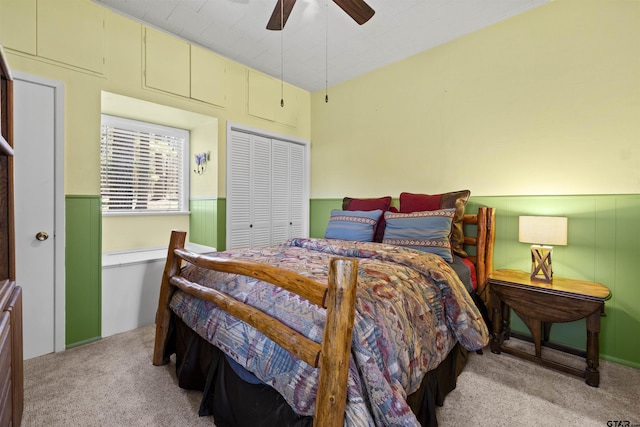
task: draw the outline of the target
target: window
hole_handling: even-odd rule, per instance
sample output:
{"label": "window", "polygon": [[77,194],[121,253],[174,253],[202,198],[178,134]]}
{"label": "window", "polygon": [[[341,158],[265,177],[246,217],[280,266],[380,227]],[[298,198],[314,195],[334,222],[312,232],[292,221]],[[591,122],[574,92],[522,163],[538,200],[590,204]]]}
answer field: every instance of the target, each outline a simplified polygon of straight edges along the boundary
{"label": "window", "polygon": [[188,193],[188,160],[189,134],[187,130],[173,128],[106,115],[102,115],[101,132],[101,193],[103,214],[136,214],[167,213],[186,213],[188,209],[187,197]]}

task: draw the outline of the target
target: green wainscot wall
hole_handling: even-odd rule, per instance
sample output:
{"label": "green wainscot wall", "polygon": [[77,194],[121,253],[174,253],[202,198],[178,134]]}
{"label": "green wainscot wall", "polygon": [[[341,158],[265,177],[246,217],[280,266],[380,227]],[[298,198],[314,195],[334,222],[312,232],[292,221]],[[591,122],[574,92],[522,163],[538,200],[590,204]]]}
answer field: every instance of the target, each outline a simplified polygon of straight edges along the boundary
{"label": "green wainscot wall", "polygon": [[213,247],[220,251],[224,250],[226,246],[226,199],[222,198],[210,198],[206,199],[190,199],[190,218],[188,240],[191,242]]}
{"label": "green wainscot wall", "polygon": [[102,221],[100,196],[85,196],[67,195],[65,199],[66,240],[65,251],[65,305],[66,309],[65,320],[65,346],[69,348],[97,340],[101,338],[101,297],[102,261],[101,225]]}
{"label": "green wainscot wall", "polygon": [[[585,195],[581,196],[528,196],[472,197],[467,207],[468,212],[475,212],[480,205],[495,207],[497,215],[494,269],[513,268],[528,271],[530,267],[529,245],[518,242],[518,215],[548,215],[567,216],[569,220],[568,245],[554,247],[554,274],[558,276],[599,282],[610,288],[612,295],[605,305],[606,316],[602,318],[600,340],[601,358],[640,368],[640,291],[636,277],[637,242],[640,241],[639,195]],[[99,196],[72,196],[66,196],[66,343],[68,347],[99,339],[101,331],[101,217]],[[225,248],[226,199],[212,199],[193,207],[190,238],[193,242],[213,246],[221,250]],[[310,236],[323,237],[331,210],[341,208],[341,198],[331,199],[314,199],[310,201]],[[554,324],[551,333],[551,341],[584,350],[586,345],[585,321]],[[513,315],[512,328],[519,332],[528,332],[523,323]],[[218,224],[212,230],[207,223]]]}
{"label": "green wainscot wall", "polygon": [[191,242],[209,246],[215,247],[217,242],[217,199],[190,199],[190,205],[189,234],[188,238]]}

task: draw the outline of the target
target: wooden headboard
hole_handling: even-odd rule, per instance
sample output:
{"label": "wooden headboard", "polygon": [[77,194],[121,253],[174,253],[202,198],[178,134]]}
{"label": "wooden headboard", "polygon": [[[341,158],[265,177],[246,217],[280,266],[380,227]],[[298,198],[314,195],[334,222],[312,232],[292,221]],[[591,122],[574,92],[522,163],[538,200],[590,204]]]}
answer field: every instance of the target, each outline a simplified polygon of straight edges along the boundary
{"label": "wooden headboard", "polygon": [[[494,208],[486,207],[479,207],[477,214],[465,214],[463,220],[465,231],[464,245],[467,250],[471,247],[469,259],[473,262],[476,268],[477,286],[477,293],[487,305],[489,301],[489,294],[487,286],[489,274],[493,271],[493,258],[495,239],[495,212]],[[475,225],[476,231],[475,236],[469,232]]]}

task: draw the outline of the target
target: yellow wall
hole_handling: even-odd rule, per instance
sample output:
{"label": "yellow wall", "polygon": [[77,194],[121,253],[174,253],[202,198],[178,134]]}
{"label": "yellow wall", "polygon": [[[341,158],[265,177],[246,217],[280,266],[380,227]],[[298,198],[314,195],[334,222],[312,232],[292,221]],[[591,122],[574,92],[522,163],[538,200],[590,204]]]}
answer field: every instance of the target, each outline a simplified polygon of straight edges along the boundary
{"label": "yellow wall", "polygon": [[[217,167],[218,159],[217,150],[219,145],[218,136],[218,119],[211,116],[166,106],[108,92],[102,92],[101,103],[101,109],[103,114],[125,117],[145,122],[161,124],[176,128],[189,130],[190,146],[190,198],[209,198],[217,196],[218,182]],[[195,166],[194,153],[210,152],[210,159],[207,170],[204,174],[199,175],[194,172]]]}
{"label": "yellow wall", "polygon": [[438,192],[469,188],[473,195],[586,194],[640,193],[640,1],[556,0],[528,12],[433,49],[330,88],[328,105],[324,101],[324,91],[312,94],[311,104],[312,118],[311,199],[350,196],[398,196],[400,192]]}
{"label": "yellow wall", "polygon": [[[194,182],[194,197],[224,197],[226,121],[311,140],[311,198],[398,195],[400,191],[437,192],[469,187],[473,195],[584,194],[640,193],[640,53],[640,1],[558,0],[444,45],[330,88],[330,103],[324,104],[324,91],[312,94],[286,85],[287,105],[295,104],[295,121],[276,109],[276,116],[269,120],[250,115],[268,102],[269,90],[249,91],[250,80],[263,84],[260,74],[228,59],[225,76],[226,96],[224,108],[144,87],[144,26],[86,0],[0,0],[0,42],[4,45],[12,69],[61,81],[65,84],[65,194],[99,194],[99,126],[102,92],[108,92],[217,118],[217,149],[212,150],[216,179]],[[104,66],[88,65],[99,70],[85,70],[49,57],[53,47],[38,42],[39,27],[56,29],[63,41],[69,26],[56,25],[56,17],[37,13],[38,7],[49,8],[54,4],[65,13],[65,21],[81,22],[101,15],[105,22],[101,46],[88,46],[104,52]],[[186,218],[166,218],[159,231],[155,221],[146,222],[151,228],[140,230],[134,221],[127,226],[104,223],[105,251],[127,249],[138,246],[127,237],[133,229],[146,236],[144,246],[166,245],[166,228],[187,228]],[[63,61],[75,61],[67,46],[85,42],[76,38],[60,45]]]}
{"label": "yellow wall", "polygon": [[[190,130],[190,174],[189,185],[191,198],[215,198],[218,186],[217,165],[218,133],[218,118],[124,96],[108,92],[102,92],[101,103],[101,110],[103,114],[115,115],[152,123],[158,123],[176,128]],[[189,222],[188,214],[181,215],[143,216],[134,217],[118,215],[104,216],[102,220],[102,246],[107,251],[150,247],[150,235],[160,239],[163,232],[158,232],[169,227],[188,230]],[[208,173],[200,175],[194,174],[195,162],[192,154],[207,151],[212,153]]]}
{"label": "yellow wall", "polygon": [[[274,116],[267,119],[251,115],[248,107],[250,96],[254,103],[279,105],[280,94],[272,100],[249,88],[249,76],[258,73],[243,65],[226,59],[226,70],[224,74],[225,106],[217,106],[145,87],[145,26],[87,0],[0,0],[0,44],[4,45],[10,67],[14,70],[64,82],[65,110],[65,184],[65,195],[98,195],[100,191],[99,170],[100,146],[99,139],[100,119],[103,91],[218,119],[199,129],[201,140],[203,132],[218,132],[213,137],[212,160],[208,172],[216,177],[205,182],[194,179],[193,197],[225,197],[225,158],[226,122],[228,121],[306,140],[310,140],[310,93],[286,84],[287,112],[274,109]],[[166,246],[170,228],[188,229],[188,216],[155,217],[151,221],[108,219],[103,224],[103,251],[112,251],[143,247]],[[195,143],[194,152],[202,151],[205,144]],[[264,76],[273,85],[280,85],[277,79]],[[95,59],[95,52],[102,54],[103,62]]]}

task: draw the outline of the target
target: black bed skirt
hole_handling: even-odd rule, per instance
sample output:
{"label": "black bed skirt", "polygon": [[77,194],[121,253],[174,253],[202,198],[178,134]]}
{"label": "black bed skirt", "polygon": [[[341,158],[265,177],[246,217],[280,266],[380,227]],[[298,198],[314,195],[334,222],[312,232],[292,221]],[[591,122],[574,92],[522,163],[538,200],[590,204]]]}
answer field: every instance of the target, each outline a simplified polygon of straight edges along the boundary
{"label": "black bed skirt", "polygon": [[[172,315],[170,338],[168,352],[176,354],[176,371],[179,386],[186,389],[203,391],[203,395],[199,412],[201,416],[213,415],[216,427],[225,427],[264,426],[301,427],[312,426],[312,416],[298,416],[276,390],[267,385],[248,383],[238,376],[229,364],[221,351],[206,341],[188,327],[177,316]],[[407,400],[422,426],[437,427],[436,406],[442,406],[446,395],[456,387],[456,379],[466,364],[467,352],[457,343],[447,357],[439,366],[426,375],[418,391],[409,396]]]}

